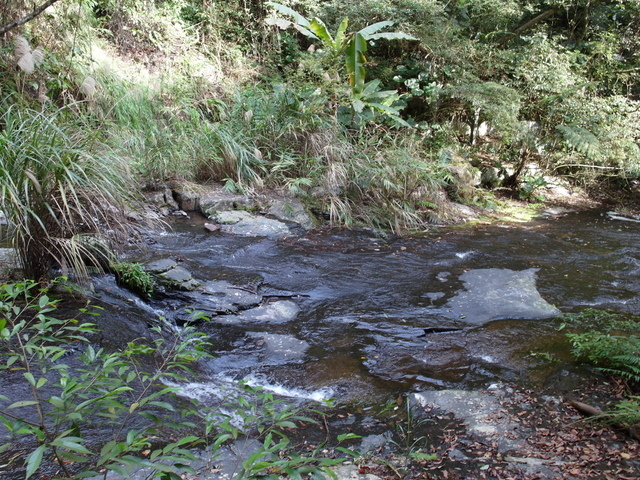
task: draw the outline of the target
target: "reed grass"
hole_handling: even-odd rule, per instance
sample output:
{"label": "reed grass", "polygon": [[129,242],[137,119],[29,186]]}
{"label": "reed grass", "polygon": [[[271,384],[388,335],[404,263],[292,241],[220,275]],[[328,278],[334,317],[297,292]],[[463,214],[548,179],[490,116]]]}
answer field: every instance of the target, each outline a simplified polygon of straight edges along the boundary
{"label": "reed grass", "polygon": [[68,108],[47,112],[19,108],[13,104],[0,117],[3,128],[0,132],[0,210],[4,212],[9,224],[9,239],[17,251],[20,262],[27,276],[36,279],[47,278],[56,267],[80,281],[88,279],[88,265],[100,269],[107,263],[114,245],[129,237],[131,229],[124,215],[134,190],[125,164]]}

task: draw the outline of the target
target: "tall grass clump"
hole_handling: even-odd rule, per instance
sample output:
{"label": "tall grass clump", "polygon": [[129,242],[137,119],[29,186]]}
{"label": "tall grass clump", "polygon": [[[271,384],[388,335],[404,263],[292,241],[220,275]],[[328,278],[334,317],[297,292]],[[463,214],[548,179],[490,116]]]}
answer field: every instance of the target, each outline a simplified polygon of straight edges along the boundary
{"label": "tall grass clump", "polygon": [[120,158],[113,154],[97,136],[65,107],[49,113],[10,106],[0,117],[0,208],[5,214],[9,224],[8,237],[17,251],[20,262],[27,276],[36,279],[47,277],[53,268],[59,267],[65,272],[70,270],[81,280],[87,277],[87,265],[100,268],[106,264],[112,247],[130,231],[124,213],[127,202],[132,198],[133,192],[126,166]]}
{"label": "tall grass clump", "polygon": [[433,221],[443,211],[446,198],[443,191],[448,176],[445,165],[422,152],[419,141],[409,137],[390,143],[384,138],[361,140],[355,154],[351,156],[345,166],[346,172],[343,177],[349,179],[344,188],[344,195],[350,199],[351,203],[359,206],[355,214],[361,223],[398,232],[422,228]]}

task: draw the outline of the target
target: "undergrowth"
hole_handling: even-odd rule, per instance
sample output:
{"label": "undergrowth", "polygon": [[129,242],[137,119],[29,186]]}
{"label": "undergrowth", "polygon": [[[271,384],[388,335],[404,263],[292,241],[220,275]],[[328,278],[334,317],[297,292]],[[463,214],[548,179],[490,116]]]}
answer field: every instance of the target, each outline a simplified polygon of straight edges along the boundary
{"label": "undergrowth", "polygon": [[560,328],[567,331],[566,335],[572,346],[572,352],[577,359],[589,362],[603,372],[612,376],[626,380],[631,395],[625,400],[616,404],[614,408],[604,413],[601,418],[609,422],[630,427],[637,427],[640,423],[640,402],[637,393],[640,386],[640,317],[632,316],[604,310],[592,309],[587,309],[579,313],[565,315],[565,321]]}

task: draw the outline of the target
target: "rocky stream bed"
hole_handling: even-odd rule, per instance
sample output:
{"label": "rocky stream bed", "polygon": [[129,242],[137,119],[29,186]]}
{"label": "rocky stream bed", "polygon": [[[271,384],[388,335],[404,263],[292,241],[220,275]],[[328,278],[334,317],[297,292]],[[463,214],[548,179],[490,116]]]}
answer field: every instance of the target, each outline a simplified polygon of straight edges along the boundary
{"label": "rocky stream bed", "polygon": [[[155,298],[146,301],[119,287],[111,275],[95,279],[95,299],[107,308],[99,319],[101,343],[109,348],[145,334],[152,318],[162,317],[178,326],[193,323],[193,311],[203,312],[211,321],[194,323],[209,336],[213,359],[202,366],[198,383],[180,385],[184,396],[196,397],[205,404],[220,401],[220,391],[241,379],[296,402],[335,398],[340,406],[318,425],[302,428],[295,435],[309,449],[331,434],[352,431],[364,437],[350,446],[363,456],[336,470],[340,478],[370,480],[378,478],[511,479],[638,479],[640,468],[638,443],[623,432],[586,422],[566,400],[574,397],[604,408],[620,394],[620,386],[571,361],[563,335],[558,332],[559,315],[592,306],[640,314],[640,248],[638,244],[640,224],[597,211],[552,210],[524,222],[482,222],[471,228],[445,227],[404,238],[369,230],[312,229],[313,220],[299,203],[287,199],[257,204],[249,197],[225,195],[218,191],[191,195],[162,190],[149,198],[171,227],[146,236],[146,249],[128,251],[127,260],[142,262],[158,283]],[[228,446],[212,459],[202,452],[202,461],[194,465],[199,479],[230,478],[245,453],[253,448],[250,444]],[[436,459],[412,462],[398,445],[408,403],[412,405],[420,426],[412,433]]]}

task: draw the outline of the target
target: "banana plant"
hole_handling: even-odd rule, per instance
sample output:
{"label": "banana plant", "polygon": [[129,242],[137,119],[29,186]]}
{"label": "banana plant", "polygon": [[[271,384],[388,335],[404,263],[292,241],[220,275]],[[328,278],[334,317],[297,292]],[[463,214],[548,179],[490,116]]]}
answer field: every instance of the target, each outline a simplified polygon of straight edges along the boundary
{"label": "banana plant", "polygon": [[273,2],[267,2],[275,11],[291,19],[277,18],[267,18],[265,22],[283,29],[293,28],[308,38],[321,42],[323,50],[338,56],[344,55],[346,72],[348,76],[352,94],[356,96],[362,94],[365,87],[365,65],[367,61],[365,55],[369,41],[380,39],[396,40],[401,39],[416,40],[416,38],[401,32],[383,32],[382,30],[393,25],[393,21],[381,21],[368,26],[356,32],[347,32],[349,21],[347,16],[342,21],[333,37],[325,24],[319,17],[309,20],[292,9],[283,5]]}

